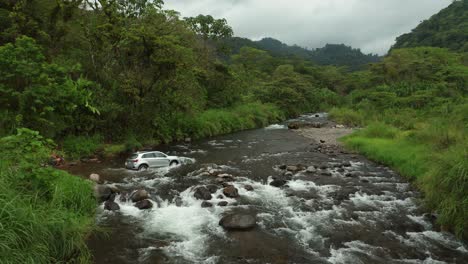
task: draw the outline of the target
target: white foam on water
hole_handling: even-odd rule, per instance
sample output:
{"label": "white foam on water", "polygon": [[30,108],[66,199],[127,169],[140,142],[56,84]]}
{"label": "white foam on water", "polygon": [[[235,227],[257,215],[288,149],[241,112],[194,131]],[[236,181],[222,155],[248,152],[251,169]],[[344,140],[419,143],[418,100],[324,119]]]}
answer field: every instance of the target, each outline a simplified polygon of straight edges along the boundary
{"label": "white foam on water", "polygon": [[430,222],[426,221],[424,216],[422,215],[418,216],[412,215],[407,215],[408,218],[414,222],[419,224],[424,227],[425,230],[428,230],[432,228],[432,224]]}
{"label": "white foam on water", "polygon": [[398,207],[403,207],[410,211],[417,209],[417,206],[413,198],[407,198],[403,200],[397,198],[390,194],[380,195],[369,195],[365,193],[356,192],[355,194],[350,194],[350,200],[358,209],[363,208],[365,210],[369,208],[369,207],[382,212],[397,210]]}
{"label": "white foam on water", "polygon": [[[379,251],[383,248],[373,246],[365,243],[361,241],[355,240],[357,241],[350,241],[343,244],[347,247],[336,249],[331,248],[330,251],[331,255],[328,259],[329,262],[335,264],[364,263],[355,253],[363,254],[367,255],[371,257],[373,256],[372,252]],[[379,263],[378,261],[374,263]]]}
{"label": "white foam on water", "polygon": [[[218,224],[221,214],[226,208],[216,206],[209,208],[201,208],[202,201],[196,200],[193,196],[193,188],[189,188],[180,194],[182,201],[182,206],[178,207],[174,204],[167,201],[163,201],[158,209],[156,204],[151,210],[140,210],[133,206],[130,202],[124,203],[119,202],[122,214],[138,218],[144,229],[144,235],[150,236],[156,234],[165,237],[169,237],[171,242],[168,246],[163,248],[166,253],[175,256],[182,257],[188,261],[196,262],[207,261],[215,262],[215,258],[209,258],[205,255],[206,245],[213,236],[224,237],[224,230]],[[217,199],[213,199],[209,201],[216,205]],[[232,199],[223,199],[232,202]]]}
{"label": "white foam on water", "polygon": [[410,244],[415,245],[421,248],[425,248],[429,251],[433,243],[432,241],[439,243],[452,250],[461,252],[466,254],[468,251],[464,245],[461,242],[457,241],[455,237],[451,234],[443,232],[427,231],[422,232],[409,232],[405,233],[409,236],[409,239],[405,239],[405,243],[409,243]]}
{"label": "white foam on water", "polygon": [[266,130],[277,130],[282,129],[286,129],[288,128],[284,125],[277,124],[273,124],[269,126],[264,128]]}

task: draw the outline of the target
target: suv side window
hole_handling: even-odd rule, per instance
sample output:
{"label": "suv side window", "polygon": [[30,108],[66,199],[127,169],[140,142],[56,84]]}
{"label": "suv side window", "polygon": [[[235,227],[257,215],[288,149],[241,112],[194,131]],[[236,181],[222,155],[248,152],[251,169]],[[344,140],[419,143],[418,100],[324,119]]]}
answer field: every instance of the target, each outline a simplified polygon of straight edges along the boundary
{"label": "suv side window", "polygon": [[156,156],[154,157],[159,158],[167,158],[165,157],[167,156],[162,153],[157,152],[153,154]]}
{"label": "suv side window", "polygon": [[142,158],[145,158],[143,159],[148,158],[154,158],[155,157],[154,153],[148,153],[143,155],[142,154]]}

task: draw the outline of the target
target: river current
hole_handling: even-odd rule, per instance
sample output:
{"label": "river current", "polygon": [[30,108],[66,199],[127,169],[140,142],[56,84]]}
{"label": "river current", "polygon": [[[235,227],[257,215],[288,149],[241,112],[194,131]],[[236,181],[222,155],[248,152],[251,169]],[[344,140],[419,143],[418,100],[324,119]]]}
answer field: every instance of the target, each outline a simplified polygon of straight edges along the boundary
{"label": "river current", "polygon": [[[123,159],[117,159],[98,164],[85,164],[70,168],[71,172],[86,177],[91,173],[98,173],[108,183],[127,193],[137,189],[145,189],[150,193],[154,206],[151,210],[139,210],[129,202],[122,202],[116,197],[121,209],[116,212],[105,211],[102,205],[97,208],[97,224],[103,230],[91,236],[88,242],[96,263],[468,263],[468,247],[449,233],[436,231],[431,220],[432,216],[420,206],[420,194],[402,177],[387,167],[374,163],[361,156],[334,148],[322,152],[319,143],[300,135],[280,123],[264,128],[245,131],[184,144],[176,144],[159,148],[160,151],[193,159],[193,163],[170,168],[153,169],[145,172],[136,172],[123,169]],[[210,201],[215,206],[208,208],[201,208],[202,201],[194,198],[194,187],[215,183],[214,177],[206,174],[210,170],[232,175],[235,180],[231,183],[240,191],[237,199],[222,197],[222,188],[218,189]],[[226,231],[217,223],[226,212],[245,212],[257,215],[257,227],[248,231]],[[279,189],[268,184],[275,178],[284,178],[285,172],[282,165],[297,165],[316,166],[311,170],[300,170],[288,175],[288,183]],[[323,116],[308,115],[301,118],[324,122]],[[219,201],[228,201],[227,207],[217,206]],[[252,185],[253,191],[246,190],[245,185]]]}

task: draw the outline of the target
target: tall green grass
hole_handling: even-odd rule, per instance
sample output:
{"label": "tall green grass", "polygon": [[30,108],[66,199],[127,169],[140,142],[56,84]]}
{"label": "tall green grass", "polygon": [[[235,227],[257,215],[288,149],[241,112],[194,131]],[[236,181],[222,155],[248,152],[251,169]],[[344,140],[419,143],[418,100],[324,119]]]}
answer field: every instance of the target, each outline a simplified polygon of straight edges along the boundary
{"label": "tall green grass", "polygon": [[24,130],[16,135],[0,139],[0,154],[2,158],[0,165],[0,263],[90,263],[90,254],[85,244],[86,235],[94,228],[94,215],[96,202],[92,194],[92,183],[62,171],[40,165],[47,161],[47,154],[50,150],[42,137],[33,131]]}

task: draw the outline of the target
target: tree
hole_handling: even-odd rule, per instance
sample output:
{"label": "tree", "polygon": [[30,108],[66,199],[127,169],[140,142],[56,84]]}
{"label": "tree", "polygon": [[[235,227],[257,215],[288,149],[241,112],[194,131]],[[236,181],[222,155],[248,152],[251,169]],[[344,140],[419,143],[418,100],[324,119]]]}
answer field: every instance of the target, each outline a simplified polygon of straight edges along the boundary
{"label": "tree", "polygon": [[205,42],[209,39],[213,40],[217,40],[221,38],[227,38],[233,36],[233,31],[231,27],[227,23],[226,19],[215,19],[210,15],[201,15],[201,14],[196,17],[191,17],[185,18],[191,29],[196,33],[202,36]]}

